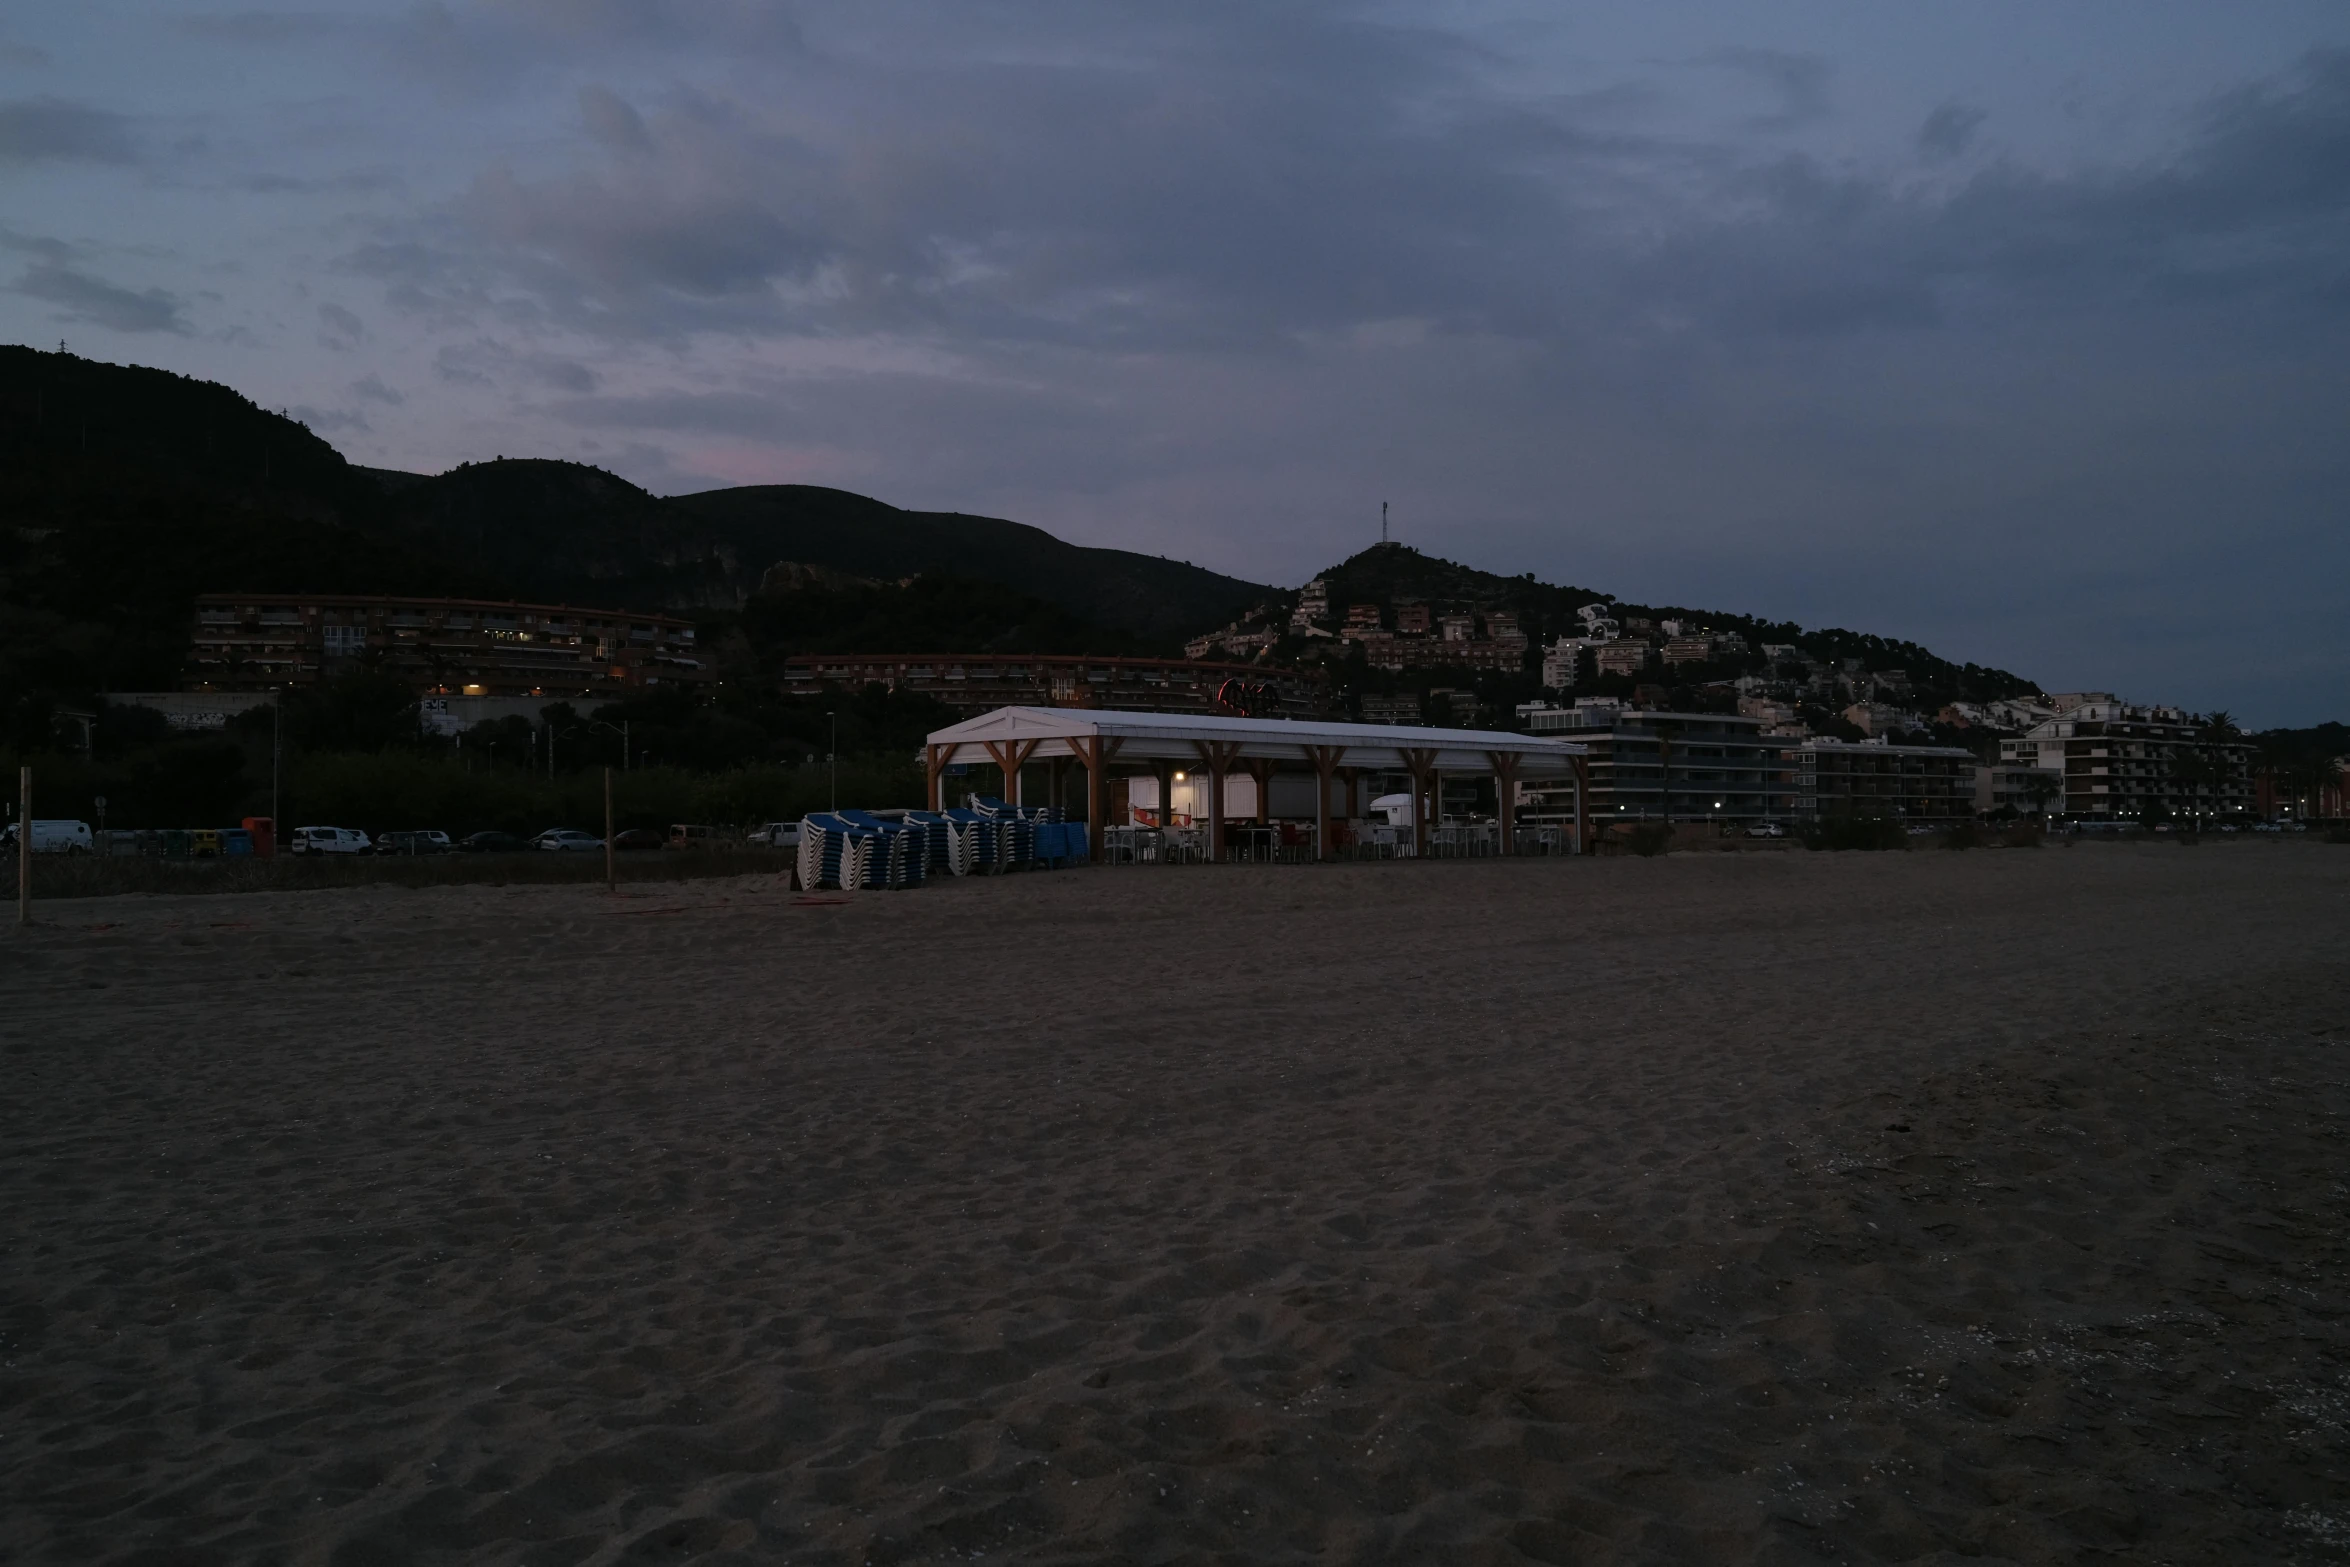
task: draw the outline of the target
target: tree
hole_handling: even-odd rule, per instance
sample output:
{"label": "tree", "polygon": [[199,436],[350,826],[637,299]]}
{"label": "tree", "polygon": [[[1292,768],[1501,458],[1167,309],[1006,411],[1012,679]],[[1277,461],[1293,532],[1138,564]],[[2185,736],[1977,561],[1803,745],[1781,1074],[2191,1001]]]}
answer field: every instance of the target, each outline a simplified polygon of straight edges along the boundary
{"label": "tree", "polygon": [[2048,813],[2048,804],[2062,794],[2061,787],[2057,780],[2048,777],[2042,772],[2035,770],[2024,779],[2023,791],[2038,814],[2045,818]]}

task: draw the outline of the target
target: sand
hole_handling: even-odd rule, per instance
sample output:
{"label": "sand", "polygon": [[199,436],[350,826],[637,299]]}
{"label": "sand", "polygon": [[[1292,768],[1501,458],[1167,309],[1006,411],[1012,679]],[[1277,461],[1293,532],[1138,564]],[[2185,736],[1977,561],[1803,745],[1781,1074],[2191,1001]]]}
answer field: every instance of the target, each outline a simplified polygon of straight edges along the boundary
{"label": "sand", "polygon": [[2304,842],[1855,855],[1787,853],[1559,862],[1062,872],[812,901],[750,879],[637,889],[444,888],[58,901],[1,939],[0,1557],[122,1563],[1173,1561],[1325,1562],[2309,1562],[2350,1560],[2350,1143],[2350,851]]}

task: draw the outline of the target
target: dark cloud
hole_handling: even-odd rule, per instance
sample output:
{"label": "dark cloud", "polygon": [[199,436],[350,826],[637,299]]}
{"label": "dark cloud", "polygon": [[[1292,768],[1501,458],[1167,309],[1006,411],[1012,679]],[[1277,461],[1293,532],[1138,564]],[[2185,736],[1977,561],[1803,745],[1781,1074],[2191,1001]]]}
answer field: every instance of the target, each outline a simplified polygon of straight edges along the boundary
{"label": "dark cloud", "polygon": [[1917,139],[1919,150],[1929,159],[1944,160],[1957,157],[1968,149],[1976,132],[1988,116],[1984,111],[1967,105],[1951,103],[1939,106],[1927,117],[1919,131]]}
{"label": "dark cloud", "polygon": [[329,302],[320,305],[318,312],[321,324],[318,339],[321,345],[337,352],[348,352],[356,348],[367,336],[364,324],[356,313],[337,303]]}
{"label": "dark cloud", "polygon": [[0,42],[0,64],[34,69],[51,63],[51,57],[46,51],[34,46],[10,42]]}
{"label": "dark cloud", "polygon": [[631,105],[608,87],[589,85],[581,89],[579,96],[582,117],[592,138],[615,153],[644,153],[652,150],[651,140],[641,117]]}
{"label": "dark cloud", "polygon": [[33,100],[0,101],[0,162],[28,162],[40,160],[72,160],[119,163],[131,161],[135,150],[127,121],[123,116],[61,99],[45,98]]}
{"label": "dark cloud", "polygon": [[350,390],[353,397],[394,407],[403,405],[406,400],[403,394],[388,386],[376,374],[370,374],[352,383]]}
{"label": "dark cloud", "polygon": [[177,297],[158,288],[135,292],[63,265],[43,264],[28,268],[9,289],[60,307],[60,318],[82,320],[123,333],[167,332],[184,333],[190,330],[182,315],[183,304]]}
{"label": "dark cloud", "polygon": [[1769,113],[1751,118],[1747,123],[1750,129],[1769,131],[1792,130],[1827,119],[1831,108],[1830,91],[1834,73],[1831,63],[1819,56],[1768,49],[1742,47],[1715,49],[1700,57],[1701,63],[1728,70],[1762,85],[1778,99],[1778,107]]}

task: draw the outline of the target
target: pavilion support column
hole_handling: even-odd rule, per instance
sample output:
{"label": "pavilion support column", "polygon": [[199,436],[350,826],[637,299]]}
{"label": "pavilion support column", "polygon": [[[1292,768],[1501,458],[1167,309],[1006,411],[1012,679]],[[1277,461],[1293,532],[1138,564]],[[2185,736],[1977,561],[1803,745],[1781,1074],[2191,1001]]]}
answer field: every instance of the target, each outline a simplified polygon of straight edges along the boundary
{"label": "pavilion support column", "polygon": [[1163,760],[1155,764],[1159,790],[1158,825],[1163,832],[1173,827],[1172,793],[1175,769],[1171,761]]}
{"label": "pavilion support column", "polygon": [[927,793],[928,809],[933,812],[943,811],[943,776],[945,768],[952,763],[957,747],[953,745],[929,744],[926,748]]}
{"label": "pavilion support column", "polygon": [[1239,761],[1240,742],[1194,741],[1195,747],[1209,771],[1209,857],[1212,862],[1221,862],[1223,848],[1224,780],[1227,770]]}
{"label": "pavilion support column", "polygon": [[1593,846],[1590,841],[1587,813],[1587,801],[1590,774],[1588,755],[1578,755],[1571,758],[1575,777],[1575,852],[1579,854],[1591,853]]}
{"label": "pavilion support column", "polygon": [[1493,766],[1496,781],[1501,842],[1500,851],[1503,855],[1516,855],[1514,832],[1515,824],[1516,786],[1521,760],[1517,753],[1494,751],[1488,753]]}
{"label": "pavilion support column", "polygon": [[1329,807],[1334,778],[1345,753],[1345,748],[1340,746],[1309,745],[1303,748],[1316,776],[1316,817],[1315,860],[1319,862],[1331,856],[1334,851]]}
{"label": "pavilion support column", "polygon": [[1089,858],[1098,863],[1105,857],[1106,848],[1108,788],[1107,765],[1123,743],[1122,739],[1105,739],[1097,735],[1070,737],[1066,741],[1073,759],[1085,769],[1087,778],[1085,820],[1088,827]]}
{"label": "pavilion support column", "polygon": [[1413,825],[1415,857],[1426,858],[1432,848],[1431,815],[1428,805],[1437,752],[1431,749],[1405,748],[1401,753],[1413,782]]}
{"label": "pavilion support column", "polygon": [[1256,786],[1256,800],[1255,821],[1260,826],[1269,825],[1269,783],[1273,765],[1269,759],[1257,759],[1244,764]]}
{"label": "pavilion support column", "polygon": [[985,742],[985,747],[1003,774],[1007,800],[1014,805],[1021,804],[1021,779],[1025,764],[1040,744],[1038,739],[995,742]]}

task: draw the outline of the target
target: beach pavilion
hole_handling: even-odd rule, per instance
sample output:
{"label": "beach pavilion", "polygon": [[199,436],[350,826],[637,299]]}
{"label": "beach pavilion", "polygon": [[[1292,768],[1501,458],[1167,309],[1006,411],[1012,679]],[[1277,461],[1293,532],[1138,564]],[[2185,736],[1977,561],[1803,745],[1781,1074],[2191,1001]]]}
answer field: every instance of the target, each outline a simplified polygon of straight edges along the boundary
{"label": "beach pavilion", "polygon": [[1334,846],[1330,808],[1334,781],[1370,772],[1407,774],[1412,782],[1412,831],[1436,821],[1444,776],[1491,776],[1497,785],[1501,853],[1515,853],[1515,786],[1521,781],[1576,779],[1576,849],[1584,845],[1584,745],[1559,738],[1495,731],[1248,718],[1210,714],[1014,706],[1001,708],[928,735],[925,755],[930,809],[942,809],[942,779],[950,765],[985,761],[1000,767],[1016,804],[1024,768],[1032,762],[1072,759],[1085,770],[1090,852],[1102,857],[1113,775],[1156,776],[1161,805],[1171,802],[1176,769],[1199,769],[1208,780],[1208,853],[1213,860],[1224,857],[1225,779],[1239,773],[1252,779],[1261,811],[1274,773],[1305,772],[1316,778],[1315,858],[1327,857]]}

